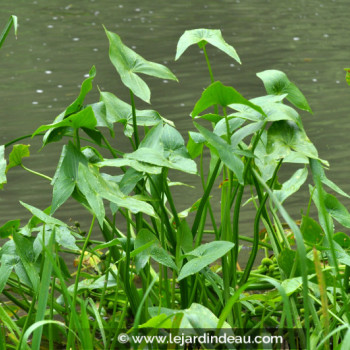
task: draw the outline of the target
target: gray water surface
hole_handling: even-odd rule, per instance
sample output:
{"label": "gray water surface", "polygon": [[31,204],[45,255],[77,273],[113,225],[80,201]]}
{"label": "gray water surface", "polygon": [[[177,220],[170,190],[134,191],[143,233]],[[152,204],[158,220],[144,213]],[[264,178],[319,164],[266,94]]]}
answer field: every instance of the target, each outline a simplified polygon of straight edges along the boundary
{"label": "gray water surface", "polygon": [[[304,125],[309,137],[319,150],[320,157],[329,161],[331,166],[328,176],[346,191],[350,192],[348,173],[350,169],[349,148],[350,143],[349,132],[350,88],[345,83],[343,67],[350,66],[348,20],[350,5],[346,0],[321,1],[317,0],[284,0],[190,1],[186,0],[168,1],[115,0],[89,1],[44,0],[30,1],[1,1],[0,24],[4,25],[11,13],[19,17],[18,41],[12,31],[0,52],[1,125],[0,132],[0,144],[5,143],[19,136],[32,133],[39,125],[49,123],[75,99],[79,92],[79,86],[93,64],[98,71],[93,90],[87,98],[87,104],[98,100],[98,88],[115,93],[118,97],[127,101],[129,97],[108,57],[108,43],[102,25],[120,35],[124,43],[149,60],[167,65],[178,77],[179,83],[146,78],[152,89],[152,108],[173,121],[187,141],[187,131],[194,129],[189,113],[210,81],[204,57],[198,47],[191,47],[178,61],[174,62],[177,40],[185,30],[202,27],[221,29],[227,42],[235,47],[243,64],[238,64],[221,52],[212,47],[207,48],[216,79],[233,86],[248,99],[265,94],[264,87],[255,74],[266,69],[282,69],[307,97],[314,114],[302,113]],[[51,204],[51,187],[48,182],[27,173],[21,168],[13,168],[8,175],[8,183],[0,194],[0,225],[11,219],[30,217],[29,213],[19,204],[20,200],[43,209]],[[51,144],[38,153],[41,143],[39,138],[22,141],[31,145],[31,157],[23,162],[31,169],[53,176],[63,144]],[[175,179],[196,186],[196,189],[175,190],[175,199],[181,211],[201,196],[200,177],[178,173]],[[56,216],[64,220],[80,220],[86,230],[89,223],[89,214],[71,199],[59,209]],[[285,203],[294,219],[300,218],[300,210],[307,207],[308,190],[305,184],[300,192]],[[242,233],[252,230],[253,208],[248,205],[241,218],[243,225]],[[288,168],[280,174],[286,180],[296,168]],[[123,150],[129,149],[124,141],[116,140],[115,146]],[[138,100],[137,108],[148,107]],[[218,205],[220,199],[217,195],[212,202]]]}

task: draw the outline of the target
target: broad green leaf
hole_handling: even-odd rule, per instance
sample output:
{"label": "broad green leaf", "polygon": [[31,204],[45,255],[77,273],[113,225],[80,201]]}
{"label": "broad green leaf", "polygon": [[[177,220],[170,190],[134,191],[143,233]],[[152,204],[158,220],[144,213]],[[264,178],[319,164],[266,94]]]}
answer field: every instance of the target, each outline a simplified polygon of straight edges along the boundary
{"label": "broad green leaf", "polygon": [[33,249],[32,242],[27,238],[16,232],[13,232],[13,239],[15,243],[16,249],[24,268],[27,275],[30,281],[35,292],[37,293],[39,288],[40,280],[39,274],[34,263],[35,255]]}
{"label": "broad green leaf", "polygon": [[157,149],[163,149],[163,147],[161,144],[161,139],[163,131],[163,127],[162,123],[158,123],[158,124],[154,126],[151,130],[149,130],[140,144],[139,147],[143,147]]}
{"label": "broad green leaf", "polygon": [[166,67],[160,64],[148,61],[143,58],[134,51],[125,46],[118,35],[105,29],[106,34],[109,40],[110,47],[109,54],[110,59],[119,74],[124,85],[130,89],[134,94],[144,101],[150,103],[150,90],[146,83],[136,74],[140,73],[164,79],[177,80],[174,74]]}
{"label": "broad green leaf", "polygon": [[220,30],[208,29],[194,29],[185,31],[178,41],[175,60],[177,60],[184,52],[188,47],[194,44],[198,44],[202,48],[207,42],[216,47],[231,57],[239,63],[241,62],[237,53],[236,54],[236,50],[223,39],[222,34]]}
{"label": "broad green leaf", "polygon": [[199,133],[193,132],[189,132],[189,137],[188,142],[186,147],[191,158],[194,159],[198,157],[201,153],[203,148],[203,145],[206,141],[204,137]]}
{"label": "broad green leaf", "polygon": [[350,214],[344,205],[342,205],[336,197],[332,195],[327,193],[324,198],[324,204],[327,211],[333,218],[345,227],[350,228]]}
{"label": "broad green leaf", "polygon": [[20,225],[20,220],[11,220],[7,222],[1,227],[0,228],[0,238],[6,238],[11,235],[12,235],[14,231],[17,231]]}
{"label": "broad green leaf", "polygon": [[178,277],[179,281],[184,278],[194,274],[200,271],[205,267],[209,265],[224,255],[235,246],[232,242],[222,241],[215,241],[210,243],[204,244],[192,251],[187,253],[186,256],[194,256],[194,258],[187,262],[182,268]]}
{"label": "broad green leaf", "polygon": [[[79,95],[75,101],[70,105],[66,109],[66,110],[59,114],[55,119],[53,124],[57,124],[62,121],[66,118],[82,110],[85,98],[88,93],[92,88],[92,82],[96,74],[96,70],[94,66],[89,70],[89,77],[84,80],[81,86]],[[43,138],[43,146],[51,142],[56,142],[62,139],[63,135],[68,133],[73,129],[69,126],[64,126],[62,127],[57,127],[53,129],[48,130],[45,134]],[[90,107],[94,110],[96,108]]]}
{"label": "broad green leaf", "polygon": [[[229,130],[231,135],[235,130],[236,130],[242,126],[244,124],[245,120],[241,118],[233,117],[235,118],[231,118],[228,120],[229,126]],[[227,135],[227,130],[225,118],[221,118],[221,119],[215,126],[213,132],[219,136]]]}
{"label": "broad green leaf", "polygon": [[162,314],[161,314],[154,317],[153,317],[146,322],[138,326],[138,328],[153,328],[151,329],[158,328],[172,328],[172,324],[171,320],[168,315]]}
{"label": "broad green leaf", "polygon": [[255,123],[251,123],[241,128],[234,133],[231,137],[231,146],[233,147],[238,146],[239,143],[246,137],[257,132],[259,130],[261,130],[264,124],[263,122],[257,122]]}
{"label": "broad green leaf", "polygon": [[13,167],[17,166],[22,164],[22,159],[25,157],[29,157],[30,155],[29,149],[30,145],[29,145],[18,144],[14,145],[12,150],[9,156],[9,164],[7,165],[6,172]]}
{"label": "broad green leaf", "polygon": [[5,153],[5,149],[4,145],[1,145],[0,148],[0,189],[3,188],[3,184],[7,183],[6,174],[6,164]]}
{"label": "broad green leaf", "polygon": [[87,105],[87,107],[91,107],[94,113],[96,120],[96,126],[99,127],[108,127],[113,136],[113,124],[108,118],[107,109],[105,103],[102,101],[99,102],[89,105]]}
{"label": "broad green leaf", "polygon": [[302,285],[302,281],[300,277],[296,277],[291,279],[286,279],[282,281],[281,285],[284,289],[287,296],[289,296],[298,290]]}
{"label": "broad green leaf", "polygon": [[243,174],[244,166],[242,160],[235,154],[235,150],[225,141],[222,138],[196,123],[194,123],[195,126],[205,138],[210,145],[216,150],[220,157],[220,158],[227,167],[234,172],[237,177],[238,181],[243,185]]}
{"label": "broad green leaf", "polygon": [[300,187],[304,184],[306,180],[308,175],[308,171],[306,167],[303,168],[298,170],[294,173],[290,179],[283,183],[282,187],[280,190],[274,191],[275,194],[278,200],[282,203],[289,197],[300,189]]}
{"label": "broad green leaf", "polygon": [[308,216],[303,216],[300,228],[300,230],[304,238],[304,239],[308,244],[315,245],[321,244],[324,236],[324,233],[322,227],[313,219]]}
{"label": "broad green leaf", "polygon": [[[116,97],[115,95],[109,92],[100,92],[100,98],[104,103],[106,108],[107,120],[110,125],[116,122],[120,123],[124,125],[124,132],[128,137],[132,136],[128,134],[129,127],[134,125],[133,124],[132,106]],[[173,125],[173,123],[166,119],[161,116],[157,111],[153,110],[136,110],[136,124],[140,126],[152,126],[157,124],[163,121],[164,122],[169,123]],[[131,128],[131,132],[133,132],[133,128]]]}
{"label": "broad green leaf", "polygon": [[16,37],[17,37],[17,27],[18,29],[17,22],[17,16],[13,15],[11,15],[1,34],[0,35],[0,49],[3,44],[13,24],[14,28],[14,32]]}
{"label": "broad green leaf", "polygon": [[300,109],[308,111],[312,114],[312,111],[308,104],[308,103],[301,91],[297,87],[296,85],[289,80],[285,73],[278,70],[267,70],[256,74],[263,82],[266,90],[268,94],[279,95],[284,94],[288,94],[286,99]]}
{"label": "broad green leaf", "polygon": [[41,126],[33,133],[32,138],[37,134],[50,129],[56,128],[67,127],[71,127],[75,129],[82,128],[93,129],[96,127],[97,123],[92,107],[85,108],[79,112],[78,112],[67,117],[61,121],[51,124]]}
{"label": "broad green leaf", "polygon": [[[136,268],[138,272],[145,266],[151,256],[153,260],[154,260],[163,265],[171,268],[177,270],[177,267],[171,256],[169,254],[161,245],[159,241],[155,235],[146,229],[141,229],[138,233],[136,237],[134,245],[135,249],[139,249],[145,246],[149,245],[149,247],[145,249],[135,256],[136,262]],[[150,246],[149,244],[153,242]]]}
{"label": "broad green leaf", "polygon": [[273,123],[268,130],[267,151],[276,158],[283,158],[290,154],[292,150],[305,156],[314,159],[318,159],[318,154],[316,149],[307,136],[304,131],[299,128],[294,122],[288,121],[279,121]]}
{"label": "broad green leaf", "polygon": [[162,169],[158,166],[149,165],[149,164],[140,161],[124,158],[118,158],[116,159],[108,159],[98,163],[96,163],[96,166],[100,167],[104,167],[106,166],[111,167],[115,167],[119,168],[125,166],[129,166],[139,172],[151,174],[160,174]]}
{"label": "broad green leaf", "polygon": [[67,146],[64,146],[56,172],[52,181],[53,189],[53,196],[51,208],[51,215],[70,197],[74,190],[76,184],[78,169],[79,162],[87,165],[87,161],[82,153],[78,151],[71,141]]}
{"label": "broad green leaf", "polygon": [[[214,314],[214,313],[204,306],[196,303],[192,303],[188,309],[182,310],[165,308],[161,307],[149,307],[148,310],[152,318],[158,316],[156,315],[164,314],[169,317],[169,315],[172,319],[178,314],[184,314],[179,328],[184,329],[188,332],[192,329],[197,335],[196,330],[201,329],[216,329],[219,320]],[[224,321],[223,326],[226,330],[232,328]]]}
{"label": "broad green leaf", "polygon": [[104,179],[99,173],[96,167],[91,165],[86,166],[80,163],[78,173],[78,187],[83,193],[101,225],[102,225],[105,213],[102,198],[106,199],[114,203],[120,207],[128,208],[133,213],[143,212],[144,213],[151,216],[155,216],[155,213],[151,205],[135,198],[127,196],[123,193],[121,191],[116,183]]}
{"label": "broad green leaf", "polygon": [[21,201],[20,202],[22,206],[23,206],[28,210],[37,218],[41,221],[49,225],[51,225],[67,227],[67,225],[63,222],[55,218],[44,213],[44,212],[37,208],[25,203]]}
{"label": "broad green leaf", "polygon": [[169,159],[165,158],[164,151],[151,148],[141,147],[134,152],[129,154],[124,155],[125,158],[147,163],[161,167],[165,167],[179,170],[188,173],[196,174],[197,170],[197,167],[195,162],[189,158],[185,158],[176,154],[170,154]]}
{"label": "broad green leaf", "polygon": [[343,232],[336,232],[333,237],[334,241],[335,241],[344,249],[349,250],[350,246],[350,237],[346,234]]}
{"label": "broad green leaf", "polygon": [[191,114],[193,118],[203,111],[210,107],[214,105],[219,105],[223,107],[227,107],[231,104],[236,103],[246,105],[259,112],[260,114],[265,115],[264,111],[259,106],[255,105],[243,97],[240,93],[236,91],[233,87],[225,86],[219,81],[213,83],[207,88],[203,91],[201,98],[197,102]]}
{"label": "broad green leaf", "polygon": [[350,255],[335,241],[333,241],[334,247],[334,251],[338,262],[339,262],[348,266],[350,266]]}

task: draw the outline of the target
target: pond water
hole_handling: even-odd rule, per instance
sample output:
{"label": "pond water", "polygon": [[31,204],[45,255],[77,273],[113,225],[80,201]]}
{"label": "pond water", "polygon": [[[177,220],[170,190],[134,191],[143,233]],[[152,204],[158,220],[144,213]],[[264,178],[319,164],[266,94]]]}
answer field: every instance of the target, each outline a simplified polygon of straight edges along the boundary
{"label": "pond water", "polygon": [[[344,0],[323,1],[317,0],[244,0],[198,1],[179,0],[175,2],[142,0],[90,0],[77,2],[64,0],[12,1],[4,0],[0,17],[1,26],[5,24],[10,14],[16,14],[19,19],[18,41],[11,34],[0,51],[1,126],[0,131],[0,143],[3,144],[19,136],[31,133],[41,124],[49,123],[77,97],[79,86],[93,64],[97,68],[94,91],[88,96],[87,102],[98,101],[97,85],[102,90],[112,92],[128,102],[128,92],[122,85],[108,57],[108,42],[102,26],[119,34],[125,43],[147,59],[167,65],[178,77],[179,83],[148,79],[152,92],[152,108],[173,121],[187,141],[187,130],[194,130],[189,114],[202,91],[210,83],[204,56],[197,47],[190,48],[179,61],[174,62],[177,40],[186,29],[205,27],[221,29],[225,40],[236,48],[243,64],[239,66],[224,54],[208,46],[208,53],[212,63],[215,78],[228,85],[232,85],[247,98],[263,95],[265,90],[255,73],[268,69],[280,69],[287,73],[288,77],[297,84],[307,98],[314,114],[303,113],[303,122],[309,137],[319,150],[320,157],[329,161],[331,166],[328,176],[346,191],[350,192],[348,173],[350,168],[349,149],[350,142],[349,103],[350,89],[345,82],[343,68],[350,65],[348,44],[348,2]],[[29,217],[29,213],[19,204],[20,200],[43,209],[51,203],[51,185],[19,168],[10,170],[7,184],[0,196],[0,225],[10,219]],[[51,144],[40,152],[41,139],[23,141],[31,144],[31,159],[24,161],[28,167],[52,176],[61,151],[62,144]],[[177,191],[175,199],[182,210],[201,196],[199,177],[177,174],[176,179],[198,187],[192,190]],[[56,216],[64,220],[80,220],[86,227],[90,220],[88,215],[75,201],[69,201],[57,211]],[[305,184],[301,192],[285,203],[295,220],[300,218],[300,210],[307,207],[308,190]],[[253,210],[248,205],[241,219],[244,231],[251,231]],[[295,169],[288,168],[282,172],[282,178],[287,179]],[[141,101],[137,101],[138,108],[146,107]],[[123,150],[128,149],[121,143],[116,146]]]}

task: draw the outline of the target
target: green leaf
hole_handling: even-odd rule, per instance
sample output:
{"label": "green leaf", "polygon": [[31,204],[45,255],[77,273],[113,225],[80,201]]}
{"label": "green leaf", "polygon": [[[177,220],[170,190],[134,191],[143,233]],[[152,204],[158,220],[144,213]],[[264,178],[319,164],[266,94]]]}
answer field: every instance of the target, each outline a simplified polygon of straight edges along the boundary
{"label": "green leaf", "polygon": [[194,29],[185,31],[178,41],[175,60],[177,60],[184,52],[188,47],[194,44],[198,44],[202,48],[207,42],[216,47],[231,57],[239,63],[241,62],[237,53],[236,54],[236,50],[223,39],[222,34],[220,30],[208,29]]}
{"label": "green leaf", "polygon": [[[133,126],[132,106],[116,97],[115,95],[109,92],[100,92],[100,99],[104,102],[106,109],[106,116],[108,123],[112,125],[115,121],[124,125],[124,133],[126,134],[129,132],[127,127]],[[173,123],[166,119],[161,116],[157,111],[153,110],[136,110],[136,124],[140,126],[152,126],[157,124],[163,121],[164,122],[169,123],[173,125]],[[129,133],[127,136],[130,137]]]}
{"label": "green leaf", "polygon": [[144,101],[150,103],[150,91],[147,85],[136,73],[140,73],[164,79],[177,80],[174,74],[166,67],[160,64],[148,61],[143,58],[134,51],[125,46],[118,35],[104,29],[109,40],[110,47],[109,52],[109,56],[112,63],[118,72],[124,85],[130,89],[134,94]]}
{"label": "green leaf", "polygon": [[238,181],[243,185],[243,174],[244,166],[242,161],[235,153],[235,151],[228,143],[218,136],[205,128],[196,123],[194,123],[195,126],[205,138],[210,145],[216,150],[220,157],[220,158],[227,167],[234,172],[237,177]]}
{"label": "green leaf", "polygon": [[75,129],[82,128],[93,129],[96,127],[97,123],[92,107],[85,108],[79,112],[78,112],[67,117],[61,121],[52,124],[44,125],[40,126],[32,135],[32,137],[42,132],[50,129],[54,129],[64,127],[71,127]]}
{"label": "green leaf", "polygon": [[25,157],[29,157],[30,155],[29,149],[30,145],[29,145],[18,144],[14,145],[12,150],[9,156],[9,164],[7,165],[6,172],[13,167],[17,166],[22,164],[22,159]]}
{"label": "green leaf", "polygon": [[332,195],[327,193],[324,198],[324,204],[327,211],[332,217],[342,225],[345,227],[350,228],[350,214],[343,204],[342,205],[336,197]]}
{"label": "green leaf", "polygon": [[0,189],[4,188],[3,187],[3,184],[7,183],[6,174],[6,166],[5,151],[5,147],[6,146],[2,145],[0,147]]}
{"label": "green leaf", "polygon": [[342,248],[348,250],[350,247],[350,237],[346,234],[343,232],[336,232],[333,237],[334,241],[338,243]]}
{"label": "green leaf", "polygon": [[311,245],[316,245],[321,244],[324,236],[324,234],[323,230],[319,224],[313,219],[307,216],[303,216],[300,228],[300,230],[304,238],[305,242],[306,242]]}
{"label": "green leaf", "polygon": [[170,316],[168,316],[164,314],[161,314],[154,317],[153,317],[146,322],[138,326],[140,327],[137,328],[153,328],[151,329],[158,328],[172,328],[172,323],[169,317]]}
{"label": "green leaf", "polygon": [[[176,265],[172,258],[169,254],[161,245],[157,237],[153,233],[146,229],[141,229],[138,233],[135,240],[134,246],[135,250],[143,247],[148,245],[148,247],[135,256],[136,262],[136,268],[138,272],[145,266],[151,256],[153,260],[154,260],[163,265],[169,267],[173,269],[178,270]],[[149,244],[153,242],[153,244]]]}
{"label": "green leaf", "polygon": [[20,225],[20,220],[11,220],[7,222],[1,227],[0,228],[0,238],[6,238],[11,235],[12,235],[14,231],[17,231]]}
{"label": "green leaf", "polygon": [[187,253],[186,256],[194,256],[194,258],[185,264],[182,268],[178,277],[179,281],[184,278],[194,274],[200,271],[205,267],[212,263],[224,255],[235,246],[232,242],[222,241],[215,241],[210,243],[204,244],[192,251]]}
{"label": "green leaf", "polygon": [[[59,114],[55,119],[53,124],[57,124],[62,121],[66,118],[82,110],[84,101],[87,94],[92,88],[92,82],[96,74],[96,70],[94,66],[89,70],[89,77],[84,80],[81,86],[79,95],[75,101],[70,105],[68,106],[66,110]],[[69,133],[72,129],[70,125],[68,126],[58,127],[47,131],[43,138],[43,146],[51,142],[56,142],[60,140],[65,134]],[[96,108],[90,107],[94,110]]]}
{"label": "green leaf", "polygon": [[287,296],[289,296],[298,290],[299,290],[302,285],[301,277],[297,277],[290,279],[286,279],[282,281],[281,285],[284,289]]}
{"label": "green leaf", "polygon": [[[230,134],[232,134],[232,133],[243,125],[245,121],[244,119],[235,117],[236,118],[230,118],[228,121]],[[221,119],[215,126],[213,132],[219,136],[222,136],[227,135],[227,130],[225,118],[221,118]]]}
{"label": "green leaf", "polygon": [[44,212],[37,208],[25,203],[21,201],[20,200],[20,204],[26,208],[28,210],[36,217],[41,221],[49,225],[51,225],[67,227],[67,225],[63,222],[44,213]]}
{"label": "green leaf", "polygon": [[234,103],[246,105],[259,112],[260,114],[265,115],[264,111],[259,106],[255,105],[243,97],[240,93],[236,91],[233,87],[225,86],[219,81],[213,83],[207,88],[203,91],[201,98],[197,102],[191,114],[193,118],[203,111],[210,107],[214,105],[221,105],[222,107],[226,107]]}
{"label": "green leaf", "polygon": [[17,27],[18,29],[17,22],[17,16],[13,15],[11,15],[1,34],[0,35],[0,49],[3,44],[13,24],[14,28],[14,32],[16,37],[17,37]]}
{"label": "green leaf", "polygon": [[24,237],[18,233],[14,231],[13,237],[18,255],[22,263],[26,273],[31,283],[33,288],[36,293],[38,292],[40,282],[40,278],[35,266],[34,265],[34,261],[35,255],[33,251],[33,247],[32,243],[28,238]]}
{"label": "green leaf", "polygon": [[[205,139],[200,133],[193,132],[189,132],[189,137],[188,142],[186,147],[191,158],[194,159],[198,157],[201,153],[203,148],[203,144],[204,144],[206,140]],[[199,134],[199,138],[198,136]]]}
{"label": "green leaf", "polygon": [[53,188],[53,196],[51,208],[51,215],[70,197],[74,190],[76,184],[77,178],[79,161],[80,162],[87,165],[87,161],[83,154],[75,147],[71,141],[70,141],[67,146],[64,146],[61,155],[59,163],[52,182]]}
{"label": "green leaf", "polygon": [[300,187],[304,184],[306,180],[308,175],[308,171],[306,167],[303,168],[298,170],[294,173],[290,179],[283,183],[282,187],[280,190],[274,191],[275,194],[278,200],[282,203],[289,197],[300,189]]}
{"label": "green leaf", "polygon": [[195,162],[189,158],[184,158],[175,154],[169,157],[169,160],[165,158],[164,151],[151,148],[141,147],[134,152],[129,154],[124,155],[125,158],[147,163],[161,167],[165,167],[179,170],[187,173],[196,174],[197,172],[197,167]]}
{"label": "green leaf", "polygon": [[301,91],[297,87],[294,83],[290,82],[286,74],[278,70],[267,70],[256,74],[263,82],[266,90],[268,94],[276,95],[287,94],[287,100],[293,104],[300,109],[305,110],[312,113],[312,111],[308,104],[308,103]]}
{"label": "green leaf", "polygon": [[272,123],[268,131],[267,149],[268,153],[272,155],[276,158],[283,158],[289,155],[292,150],[300,154],[309,158],[318,159],[318,154],[316,149],[307,136],[304,131],[299,128],[294,122],[288,121],[280,121]]}
{"label": "green leaf", "polygon": [[124,158],[118,158],[116,159],[108,159],[98,163],[96,163],[96,166],[101,167],[109,166],[110,167],[117,167],[119,168],[125,166],[129,166],[139,172],[151,174],[160,174],[162,169],[158,166],[149,165],[149,164],[135,160]]}

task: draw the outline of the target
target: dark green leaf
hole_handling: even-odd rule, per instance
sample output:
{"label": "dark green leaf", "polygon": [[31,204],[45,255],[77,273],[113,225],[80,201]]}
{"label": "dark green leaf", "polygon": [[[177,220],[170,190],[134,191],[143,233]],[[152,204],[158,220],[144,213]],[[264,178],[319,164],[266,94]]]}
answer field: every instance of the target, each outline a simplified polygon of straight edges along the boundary
{"label": "dark green leaf", "polygon": [[17,231],[20,225],[20,220],[11,220],[7,222],[1,227],[0,228],[0,238],[5,238],[13,234],[14,231]]}
{"label": "dark green leaf", "polygon": [[225,86],[219,81],[212,84],[207,88],[203,91],[201,98],[197,102],[191,114],[195,118],[199,113],[214,105],[220,105],[225,108],[231,104],[236,103],[246,105],[259,112],[260,114],[265,115],[264,111],[258,106],[245,99],[241,94],[236,91],[233,87]]}
{"label": "dark green leaf", "polygon": [[288,94],[287,99],[293,104],[300,109],[308,111],[312,114],[312,111],[308,104],[308,103],[304,96],[294,83],[290,82],[286,74],[280,71],[276,70],[267,70],[256,74],[263,82],[267,93],[275,95]]}
{"label": "dark green leaf", "polygon": [[343,204],[341,204],[336,197],[332,195],[327,193],[324,198],[324,204],[328,213],[337,221],[345,227],[350,228],[350,214]]}
{"label": "dark green leaf", "polygon": [[323,239],[324,235],[323,229],[321,227],[316,221],[311,218],[307,216],[303,216],[300,228],[301,232],[303,235],[304,239],[308,244],[315,245],[321,244]]}
{"label": "dark green leaf", "polygon": [[236,52],[236,50],[223,39],[222,34],[220,30],[208,29],[194,29],[185,31],[178,41],[175,60],[179,58],[188,47],[194,44],[203,45],[203,40],[205,43],[207,42],[216,47],[231,57],[238,62],[241,63],[238,55]]}
{"label": "dark green leaf", "polygon": [[335,241],[344,249],[348,250],[350,247],[350,238],[346,233],[342,232],[336,232],[333,237],[334,241]]}
{"label": "dark green leaf", "polygon": [[109,40],[110,47],[109,52],[109,56],[112,63],[118,72],[124,85],[130,89],[135,95],[146,102],[150,103],[150,91],[147,85],[136,73],[140,73],[164,79],[177,80],[174,74],[166,67],[160,64],[148,61],[126,46],[123,43],[118,35],[104,29]]}
{"label": "dark green leaf", "polygon": [[6,172],[13,167],[17,166],[22,164],[22,159],[25,157],[29,157],[30,155],[29,149],[30,145],[17,144],[13,146],[13,150],[11,152],[9,156],[9,164],[7,165]]}

